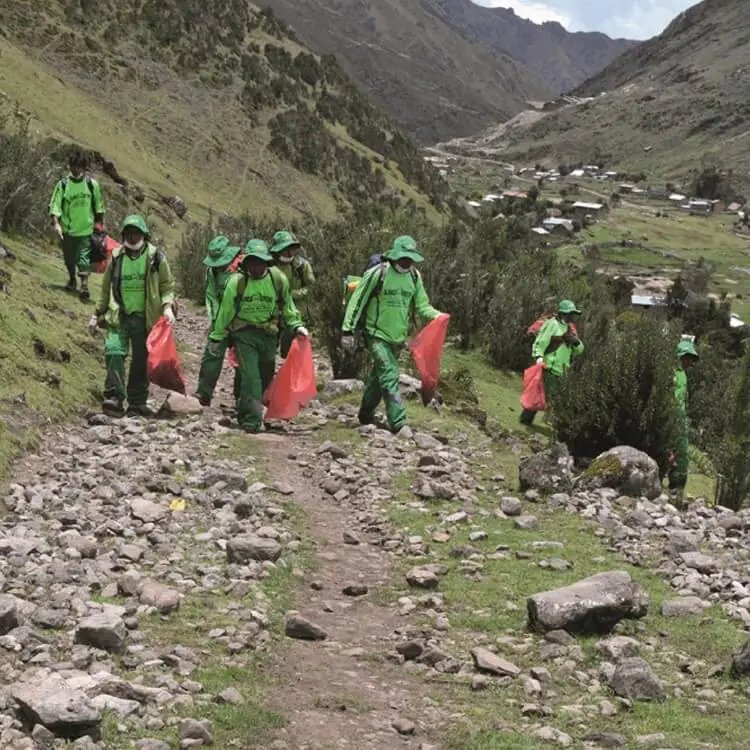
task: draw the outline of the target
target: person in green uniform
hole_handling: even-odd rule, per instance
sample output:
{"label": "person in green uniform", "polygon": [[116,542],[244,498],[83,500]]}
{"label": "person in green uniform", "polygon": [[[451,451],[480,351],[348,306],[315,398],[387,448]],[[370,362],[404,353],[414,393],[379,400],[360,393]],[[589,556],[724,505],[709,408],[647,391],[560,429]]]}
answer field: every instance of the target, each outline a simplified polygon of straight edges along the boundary
{"label": "person in green uniform", "polygon": [[669,489],[678,494],[682,498],[687,483],[689,466],[689,447],[687,410],[688,386],[687,369],[699,358],[693,341],[686,339],[680,341],[677,347],[677,367],[674,374],[675,397],[678,403],[679,411],[679,435],[676,449],[673,453],[672,464],[668,475]]}
{"label": "person in green uniform", "polygon": [[418,252],[416,240],[409,236],[395,238],[392,248],[383,254],[384,263],[374,266],[366,272],[349,300],[342,328],[342,349],[352,351],[356,346],[354,332],[362,327],[364,331],[364,339],[373,361],[373,369],[364,392],[359,412],[360,424],[372,423],[380,400],[384,398],[389,428],[396,434],[406,423],[406,410],[400,392],[400,376],[398,360],[408,335],[412,308],[423,324],[437,318],[441,313],[432,307],[416,264],[423,261],[423,256]]}
{"label": "person in green uniform", "polygon": [[[544,323],[538,333],[532,346],[532,356],[538,364],[544,364],[545,368],[543,372],[545,393],[547,403],[553,402],[555,393],[561,378],[569,367],[573,355],[581,355],[585,348],[574,327],[581,312],[571,300],[562,300],[559,304],[557,314]],[[520,415],[520,423],[529,426],[533,424],[536,412],[525,408]]]}
{"label": "person in green uniform", "polygon": [[[203,262],[206,267],[205,290],[205,301],[209,324],[209,333],[211,332],[219,312],[227,282],[237,270],[244,256],[240,247],[231,246],[228,238],[223,235],[218,235],[209,243],[208,253]],[[200,380],[196,396],[202,406],[210,406],[216,384],[207,377]],[[234,380],[234,394],[236,399],[239,393],[239,370],[236,370]],[[207,355],[210,340],[204,353],[204,359]],[[226,346],[222,356],[222,364],[226,351]],[[220,370],[216,375],[217,380]]]}
{"label": "person in green uniform", "polygon": [[60,240],[68,276],[67,291],[76,292],[76,270],[80,280],[80,296],[83,301],[89,300],[88,278],[90,271],[90,256],[92,237],[95,230],[102,233],[105,209],[100,186],[98,182],[86,174],[86,158],[81,152],[74,152],[69,159],[69,175],[58,182],[53,191],[49,206],[49,211],[55,231]]}
{"label": "person in green uniform", "polygon": [[280,326],[291,328],[296,336],[307,336],[308,332],[295,305],[286,277],[276,268],[271,266],[272,259],[265,241],[256,239],[249,242],[239,272],[232,275],[228,281],[201,366],[199,392],[206,392],[209,385],[218,379],[227,346],[235,346],[240,371],[239,394],[237,400],[238,425],[246,432],[257,433],[263,429],[263,413],[262,396],[273,378],[278,337]]}
{"label": "person in green uniform", "polygon": [[[301,248],[300,241],[289,231],[280,231],[275,233],[270,251],[276,266],[285,276],[289,283],[293,299],[298,308],[302,307],[302,303],[307,300],[309,291],[315,282],[315,278],[311,263],[300,254]],[[294,330],[286,328],[281,331],[279,343],[281,357],[286,359],[294,337]]]}
{"label": "person in green uniform", "polygon": [[[170,324],[174,324],[174,281],[168,261],[162,251],[149,242],[150,232],[145,220],[140,215],[130,215],[121,224],[122,246],[113,251],[112,259],[103,276],[101,295],[95,314],[90,319],[89,326],[94,331],[102,321],[106,324],[105,352],[106,374],[103,408],[105,412],[118,416],[123,414],[126,398],[128,403],[128,413],[150,416],[151,412],[148,406],[147,355],[146,343],[149,332],[163,315]],[[125,384],[125,362],[130,349],[131,359],[127,388]]]}

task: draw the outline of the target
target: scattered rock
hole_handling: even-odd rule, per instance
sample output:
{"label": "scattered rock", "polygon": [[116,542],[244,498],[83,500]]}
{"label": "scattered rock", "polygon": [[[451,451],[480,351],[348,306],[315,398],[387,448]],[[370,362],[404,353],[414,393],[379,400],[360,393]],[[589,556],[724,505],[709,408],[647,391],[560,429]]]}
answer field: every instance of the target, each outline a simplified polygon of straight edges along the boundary
{"label": "scattered rock", "polygon": [[476,667],[479,671],[499,676],[517,677],[521,672],[520,668],[485,648],[481,647],[475,647],[471,652]]}
{"label": "scattered rock", "polygon": [[529,490],[537,490],[549,494],[572,491],[573,485],[573,460],[564,444],[557,444],[551,448],[521,459],[519,466],[519,485],[522,492]]}
{"label": "scattered rock", "polygon": [[536,516],[529,515],[522,515],[514,520],[515,528],[522,530],[534,530],[539,528],[539,522]]}
{"label": "scattered rock", "polygon": [[226,549],[228,562],[243,564],[253,560],[260,561],[276,561],[280,557],[282,549],[279,543],[272,539],[251,534],[243,536],[235,537],[229,540]]}
{"label": "scattered rock", "polygon": [[407,582],[413,587],[430,589],[437,588],[440,578],[448,571],[444,566],[436,564],[427,564],[429,565],[417,566],[412,568],[407,572],[406,577]]}
{"label": "scattered rock", "polygon": [[342,593],[347,596],[354,597],[359,597],[363,596],[367,594],[369,590],[367,586],[363,584],[351,584],[343,588]]}
{"label": "scattered rock", "polygon": [[181,597],[180,592],[161,583],[149,579],[143,582],[139,595],[139,598],[142,604],[156,608],[160,613],[165,614],[172,612],[178,609],[180,605]]}
{"label": "scattered rock", "polygon": [[321,641],[327,639],[327,632],[321,627],[315,624],[298,614],[293,614],[288,617],[285,627],[285,633],[288,637],[301,640]]}
{"label": "scattered rock", "polygon": [[20,625],[19,615],[16,601],[14,597],[6,596],[0,596],[0,636],[4,635]]}
{"label": "scattered rock", "polygon": [[750,640],[748,640],[738,652],[733,655],[731,672],[734,677],[744,677],[750,675]]}
{"label": "scattered rock", "polygon": [[584,737],[584,742],[592,744],[598,748],[613,749],[624,747],[627,743],[627,738],[620,734],[609,732],[595,732],[589,734]]}
{"label": "scattered rock", "polygon": [[213,745],[213,729],[211,723],[205,720],[185,719],[179,724],[179,737],[181,741],[186,740],[200,740],[206,745]]}
{"label": "scattered rock", "polygon": [[172,391],[170,391],[160,409],[160,415],[165,416],[185,416],[194,415],[202,413],[202,407],[197,398]]}
{"label": "scattered rock", "polygon": [[662,605],[662,615],[666,617],[678,617],[690,615],[701,615],[705,607],[710,606],[698,597],[692,596],[685,596],[665,601]]}
{"label": "scattered rock", "polygon": [[523,505],[519,499],[512,497],[502,497],[500,504],[500,509],[507,517],[516,517],[521,515],[523,509]]}
{"label": "scattered rock", "polygon": [[167,517],[169,513],[169,508],[165,505],[161,505],[142,498],[135,498],[130,502],[131,515],[135,518],[145,523],[157,523]]}
{"label": "scattered rock", "polygon": [[605,488],[615,489],[623,495],[637,498],[644,497],[650,500],[658,498],[663,491],[657,463],[645,453],[629,446],[618,446],[598,456],[580,477],[577,484],[577,489],[586,490]]}
{"label": "scattered rock", "polygon": [[646,661],[637,657],[623,659],[617,666],[609,685],[617,696],[631,700],[642,701],[662,701],[665,697],[663,685]]}
{"label": "scattered rock", "polygon": [[75,642],[115,653],[124,651],[127,632],[125,624],[119,613],[113,608],[108,608],[103,611],[92,615],[82,620],[77,627],[75,635]]}
{"label": "scattered rock", "polygon": [[416,734],[416,725],[413,721],[403,718],[397,718],[391,724],[398,734],[408,736]]}

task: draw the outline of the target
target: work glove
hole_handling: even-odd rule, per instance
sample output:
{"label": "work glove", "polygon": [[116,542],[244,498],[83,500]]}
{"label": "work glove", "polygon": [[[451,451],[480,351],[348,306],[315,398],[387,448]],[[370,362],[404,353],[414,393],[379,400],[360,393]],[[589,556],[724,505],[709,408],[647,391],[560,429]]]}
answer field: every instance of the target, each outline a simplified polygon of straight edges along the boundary
{"label": "work glove", "polygon": [[341,336],[341,346],[343,350],[347,352],[353,352],[356,348],[356,344],[355,339],[353,335],[349,333],[346,333]]}
{"label": "work glove", "polygon": [[540,365],[544,364],[544,358],[542,357],[538,357],[536,360],[536,365]]}
{"label": "work glove", "polygon": [[63,240],[63,231],[61,226],[58,222],[54,226],[54,231],[58,238],[62,243]]}
{"label": "work glove", "polygon": [[99,325],[99,316],[95,314],[90,317],[88,323],[88,327],[89,331],[93,333],[97,329]]}
{"label": "work glove", "polygon": [[167,322],[171,327],[175,322],[175,315],[173,309],[171,305],[167,305],[164,309],[164,313],[163,314]]}
{"label": "work glove", "polygon": [[303,326],[300,327],[295,330],[295,335],[306,338],[310,335],[309,334],[308,330]]}

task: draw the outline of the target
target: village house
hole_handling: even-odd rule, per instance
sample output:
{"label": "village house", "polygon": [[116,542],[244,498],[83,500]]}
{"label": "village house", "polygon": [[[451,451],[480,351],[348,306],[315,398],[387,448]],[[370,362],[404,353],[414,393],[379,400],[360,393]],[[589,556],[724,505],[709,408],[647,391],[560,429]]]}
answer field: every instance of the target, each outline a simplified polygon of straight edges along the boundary
{"label": "village house", "polygon": [[588,216],[590,216],[594,219],[597,220],[606,214],[606,205],[599,203],[592,203],[580,201],[573,204],[572,209],[575,217],[582,221]]}
{"label": "village house", "polygon": [[568,236],[574,233],[574,226],[571,220],[563,218],[553,218],[555,217],[546,219],[542,222],[542,227],[547,230],[548,233],[557,236]]}
{"label": "village house", "polygon": [[651,199],[666,200],[671,193],[665,188],[660,188],[648,187],[648,197]]}
{"label": "village house", "polygon": [[711,214],[713,210],[713,206],[710,201],[701,199],[692,199],[687,203],[681,205],[681,209],[685,212],[691,215],[696,215],[707,216]]}
{"label": "village house", "polygon": [[650,295],[634,292],[631,296],[631,307],[642,310],[646,310],[664,307],[666,303],[665,298],[654,295]]}
{"label": "village house", "polygon": [[732,213],[738,213],[742,211],[743,207],[741,203],[735,201],[730,204],[726,209],[727,212]]}

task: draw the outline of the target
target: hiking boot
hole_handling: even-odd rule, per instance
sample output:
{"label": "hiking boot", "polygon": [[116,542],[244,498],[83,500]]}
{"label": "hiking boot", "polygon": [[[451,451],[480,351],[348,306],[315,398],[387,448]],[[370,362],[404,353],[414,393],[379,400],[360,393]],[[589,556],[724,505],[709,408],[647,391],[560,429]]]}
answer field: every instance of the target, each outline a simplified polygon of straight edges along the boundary
{"label": "hiking boot", "polygon": [[124,410],[122,402],[115,398],[107,398],[102,403],[102,409],[104,413],[111,416],[120,417],[124,415]]}
{"label": "hiking boot", "polygon": [[73,277],[68,280],[68,281],[65,287],[65,292],[75,293],[77,290],[77,286],[76,279]]}
{"label": "hiking boot", "polygon": [[90,299],[90,295],[88,287],[88,274],[79,274],[80,282],[80,290],[79,294],[81,301],[85,302]]}
{"label": "hiking boot", "polygon": [[203,407],[210,407],[211,405],[212,399],[208,397],[202,395],[196,392],[194,395],[195,397]]}
{"label": "hiking boot", "polygon": [[148,418],[154,417],[156,413],[151,407],[146,404],[139,404],[137,405],[129,405],[127,412],[127,416],[139,416],[143,417]]}
{"label": "hiking boot", "polygon": [[369,413],[365,413],[361,411],[358,414],[358,420],[361,425],[366,425],[375,424],[375,414]]}

